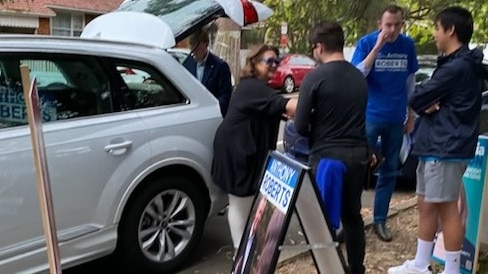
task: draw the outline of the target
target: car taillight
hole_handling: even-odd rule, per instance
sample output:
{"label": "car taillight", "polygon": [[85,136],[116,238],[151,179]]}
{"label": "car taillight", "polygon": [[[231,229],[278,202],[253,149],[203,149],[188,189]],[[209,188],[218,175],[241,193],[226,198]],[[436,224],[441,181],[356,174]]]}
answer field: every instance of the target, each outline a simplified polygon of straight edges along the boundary
{"label": "car taillight", "polygon": [[257,12],[254,6],[250,1],[246,0],[241,0],[243,6],[244,16],[244,25],[246,25],[258,22],[259,20]]}

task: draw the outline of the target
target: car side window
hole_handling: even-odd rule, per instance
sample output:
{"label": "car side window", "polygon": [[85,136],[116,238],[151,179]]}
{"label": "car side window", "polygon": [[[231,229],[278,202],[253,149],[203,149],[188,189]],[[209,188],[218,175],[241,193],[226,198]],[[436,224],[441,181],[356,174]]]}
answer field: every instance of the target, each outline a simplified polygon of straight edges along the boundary
{"label": "car side window", "polygon": [[311,59],[307,57],[301,56],[295,56],[291,58],[290,63],[290,64],[294,65],[303,66],[314,66],[315,64],[315,62]]}
{"label": "car side window", "polygon": [[13,79],[11,74],[7,70],[7,65],[5,62],[1,62],[0,65],[1,72],[0,73],[0,129],[6,128],[18,125],[27,124],[27,117],[25,104],[21,82],[15,79]]}
{"label": "car side window", "polygon": [[31,80],[35,77],[37,78],[37,82],[38,88],[42,88],[58,84],[67,85],[68,83],[67,79],[64,76],[58,67],[55,63],[49,60],[31,60],[25,59],[27,60],[20,60],[20,65],[27,65],[29,68],[29,73]]}
{"label": "car side window", "polygon": [[20,54],[6,54],[0,57],[0,128],[24,125],[28,123],[25,101],[19,67],[21,65],[28,65],[31,79],[37,77],[39,95],[43,122],[48,122],[96,115],[112,112],[112,105],[109,81],[95,57],[84,56],[18,53]]}
{"label": "car side window", "polygon": [[114,67],[119,74],[125,86],[122,91],[122,110],[129,110],[154,107],[177,105],[183,104],[187,102],[187,99],[156,69],[148,64],[133,62],[120,61],[116,60],[114,63]]}
{"label": "car side window", "polygon": [[419,72],[415,74],[415,81],[417,85],[421,84],[424,81],[429,79],[430,77],[431,76],[426,73]]}
{"label": "car side window", "polygon": [[315,66],[316,64],[316,63],[313,59],[306,57],[302,57],[303,61],[303,64],[309,66]]}
{"label": "car side window", "polygon": [[187,58],[190,55],[179,52],[171,52],[170,54],[175,57],[178,61],[179,63],[183,64],[183,63]]}
{"label": "car side window", "polygon": [[292,65],[299,65],[299,62],[298,57],[291,57],[289,61],[289,64]]}

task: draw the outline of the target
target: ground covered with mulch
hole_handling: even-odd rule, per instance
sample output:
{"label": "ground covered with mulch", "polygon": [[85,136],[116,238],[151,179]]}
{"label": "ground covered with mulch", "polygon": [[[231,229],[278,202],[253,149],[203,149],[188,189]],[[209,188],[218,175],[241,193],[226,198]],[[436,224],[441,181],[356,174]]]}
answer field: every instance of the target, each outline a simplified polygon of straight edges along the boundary
{"label": "ground covered with mulch", "polygon": [[[380,241],[370,228],[366,232],[366,252],[365,265],[367,270],[366,273],[378,274],[379,273],[386,273],[388,267],[400,264],[414,256],[416,245],[417,217],[417,213],[415,208],[410,208],[397,214],[389,219],[388,224],[394,234],[394,241],[387,243]],[[283,274],[310,273],[317,273],[315,266],[310,255],[306,254],[283,264],[277,269],[276,273]]]}
{"label": "ground covered with mulch", "polygon": [[[389,243],[381,242],[370,228],[366,232],[366,257],[365,259],[366,273],[377,274],[387,273],[387,269],[391,266],[402,264],[406,259],[413,259],[416,249],[416,236],[418,221],[418,215],[415,207],[398,212],[395,216],[390,217],[388,224],[394,234],[394,240]],[[309,254],[305,254],[282,264],[278,267],[275,273],[282,274],[293,274],[302,273],[313,274],[317,273],[315,266]],[[481,253],[479,260],[479,269],[477,273],[482,274],[488,274],[488,253]],[[433,264],[433,273],[441,273],[442,267],[437,264]]]}

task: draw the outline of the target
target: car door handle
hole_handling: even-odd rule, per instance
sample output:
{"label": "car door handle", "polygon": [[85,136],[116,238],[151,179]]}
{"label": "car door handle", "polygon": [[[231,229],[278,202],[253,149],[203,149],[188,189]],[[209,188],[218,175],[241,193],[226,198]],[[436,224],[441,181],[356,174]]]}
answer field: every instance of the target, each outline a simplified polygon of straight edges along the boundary
{"label": "car door handle", "polygon": [[124,142],[112,144],[108,145],[104,147],[105,151],[113,155],[121,155],[127,152],[132,146],[132,141],[124,141]]}

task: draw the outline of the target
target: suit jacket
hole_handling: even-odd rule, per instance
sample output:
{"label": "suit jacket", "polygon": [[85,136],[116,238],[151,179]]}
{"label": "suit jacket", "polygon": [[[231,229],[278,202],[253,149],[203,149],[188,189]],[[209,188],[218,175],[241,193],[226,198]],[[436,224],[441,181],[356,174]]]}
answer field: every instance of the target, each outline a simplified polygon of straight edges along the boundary
{"label": "suit jacket", "polygon": [[[279,253],[278,249],[282,242],[282,231],[285,224],[285,219],[286,215],[282,212],[275,207],[267,226],[266,233],[263,244],[260,250],[257,251],[257,261],[254,265],[256,266],[251,273],[268,274],[275,273],[276,263],[280,253]],[[284,228],[284,229],[286,233],[286,228]]]}
{"label": "suit jacket", "polygon": [[[251,270],[256,250],[258,237],[257,238],[257,233],[252,236],[249,235],[246,241],[241,253],[239,253],[237,258],[236,259],[235,267],[231,273],[234,274],[248,274],[252,273]],[[248,235],[249,231],[245,231],[247,232]]]}
{"label": "suit jacket", "polygon": [[[236,257],[236,262],[232,274],[270,274],[275,272],[276,264],[279,254],[278,248],[282,243],[282,231],[285,224],[285,219],[286,215],[276,208],[273,207],[271,215],[267,223],[260,222],[258,229],[251,240],[252,241],[244,241],[244,247],[239,249],[239,252]],[[249,229],[247,229],[244,235],[250,235]],[[266,226],[266,229],[262,229],[262,226]]]}
{"label": "suit jacket", "polygon": [[[204,71],[201,83],[215,96],[219,102],[221,112],[223,117],[227,112],[228,107],[230,99],[232,93],[231,72],[229,67],[227,63],[223,60],[217,56],[209,52],[205,65]],[[196,71],[197,63],[194,58],[189,57],[183,62],[184,67],[196,77]]]}

